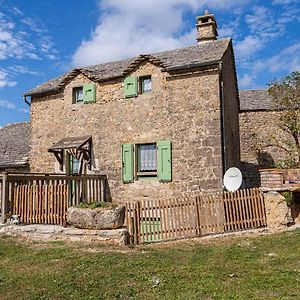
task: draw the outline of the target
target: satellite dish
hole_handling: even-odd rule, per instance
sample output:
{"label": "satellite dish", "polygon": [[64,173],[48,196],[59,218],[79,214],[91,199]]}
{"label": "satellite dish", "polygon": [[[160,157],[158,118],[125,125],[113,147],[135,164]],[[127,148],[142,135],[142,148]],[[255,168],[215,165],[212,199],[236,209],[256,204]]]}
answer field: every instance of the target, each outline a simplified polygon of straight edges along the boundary
{"label": "satellite dish", "polygon": [[226,189],[227,190],[231,192],[235,191],[239,189],[242,183],[242,175],[241,171],[237,168],[236,167],[232,167],[228,169],[224,175],[223,181]]}

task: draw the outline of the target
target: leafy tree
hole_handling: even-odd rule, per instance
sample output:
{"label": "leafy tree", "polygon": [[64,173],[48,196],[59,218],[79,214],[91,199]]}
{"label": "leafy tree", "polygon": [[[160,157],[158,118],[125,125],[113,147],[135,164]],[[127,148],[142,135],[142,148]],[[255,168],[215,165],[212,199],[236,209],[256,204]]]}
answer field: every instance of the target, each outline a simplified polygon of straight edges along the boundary
{"label": "leafy tree", "polygon": [[283,162],[283,165],[287,167],[300,167],[300,72],[293,72],[279,80],[275,80],[269,84],[269,93],[273,100],[274,108],[280,112],[278,126],[284,133],[284,137],[279,135],[272,137],[272,142],[268,146],[274,146],[279,148],[286,152],[288,159]]}

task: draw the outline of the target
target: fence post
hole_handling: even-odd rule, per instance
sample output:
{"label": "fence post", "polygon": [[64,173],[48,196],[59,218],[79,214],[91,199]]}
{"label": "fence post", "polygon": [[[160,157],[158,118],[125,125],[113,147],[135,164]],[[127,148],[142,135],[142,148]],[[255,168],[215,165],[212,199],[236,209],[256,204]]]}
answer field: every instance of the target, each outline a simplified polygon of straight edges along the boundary
{"label": "fence post", "polygon": [[194,197],[196,213],[197,222],[196,223],[196,232],[197,236],[201,236],[201,223],[199,210],[200,210],[199,204],[200,196],[195,196],[197,197]]}
{"label": "fence post", "polygon": [[73,201],[72,197],[73,197],[71,181],[69,177],[71,176],[69,174],[66,179],[67,196],[67,207],[72,206],[73,203],[72,199]]}
{"label": "fence post", "polygon": [[1,216],[0,223],[4,224],[7,219],[7,214],[9,211],[9,193],[7,173],[3,173],[2,180],[2,199],[1,212]]}
{"label": "fence post", "polygon": [[101,193],[100,198],[101,200],[99,201],[106,201],[106,187],[107,181],[106,183],[107,179],[105,177],[105,179],[102,177],[100,177],[100,191]]}

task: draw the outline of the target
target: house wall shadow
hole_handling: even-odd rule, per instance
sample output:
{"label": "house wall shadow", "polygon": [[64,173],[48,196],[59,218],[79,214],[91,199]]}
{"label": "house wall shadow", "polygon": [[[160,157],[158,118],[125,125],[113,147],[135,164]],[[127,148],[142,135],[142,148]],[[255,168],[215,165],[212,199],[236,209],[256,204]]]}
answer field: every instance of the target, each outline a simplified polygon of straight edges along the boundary
{"label": "house wall shadow", "polygon": [[266,168],[274,168],[275,166],[275,162],[271,154],[267,152],[259,152],[256,158],[257,163],[242,161],[241,162],[241,170],[243,175],[244,185],[245,188],[251,188],[258,187],[261,185],[259,169]]}

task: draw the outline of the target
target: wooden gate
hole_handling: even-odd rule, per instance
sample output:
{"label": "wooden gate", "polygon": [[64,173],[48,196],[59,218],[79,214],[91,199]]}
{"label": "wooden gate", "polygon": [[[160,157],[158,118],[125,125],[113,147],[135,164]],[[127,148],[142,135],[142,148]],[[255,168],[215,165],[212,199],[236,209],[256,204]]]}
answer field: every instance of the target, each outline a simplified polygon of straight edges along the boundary
{"label": "wooden gate", "polygon": [[266,219],[263,195],[258,189],[252,189],[248,190],[242,190],[232,193],[201,194],[195,197],[160,200],[149,200],[126,203],[126,224],[130,234],[131,243],[137,244],[145,242],[149,242],[162,241],[221,233],[251,228],[257,228],[266,226]]}

